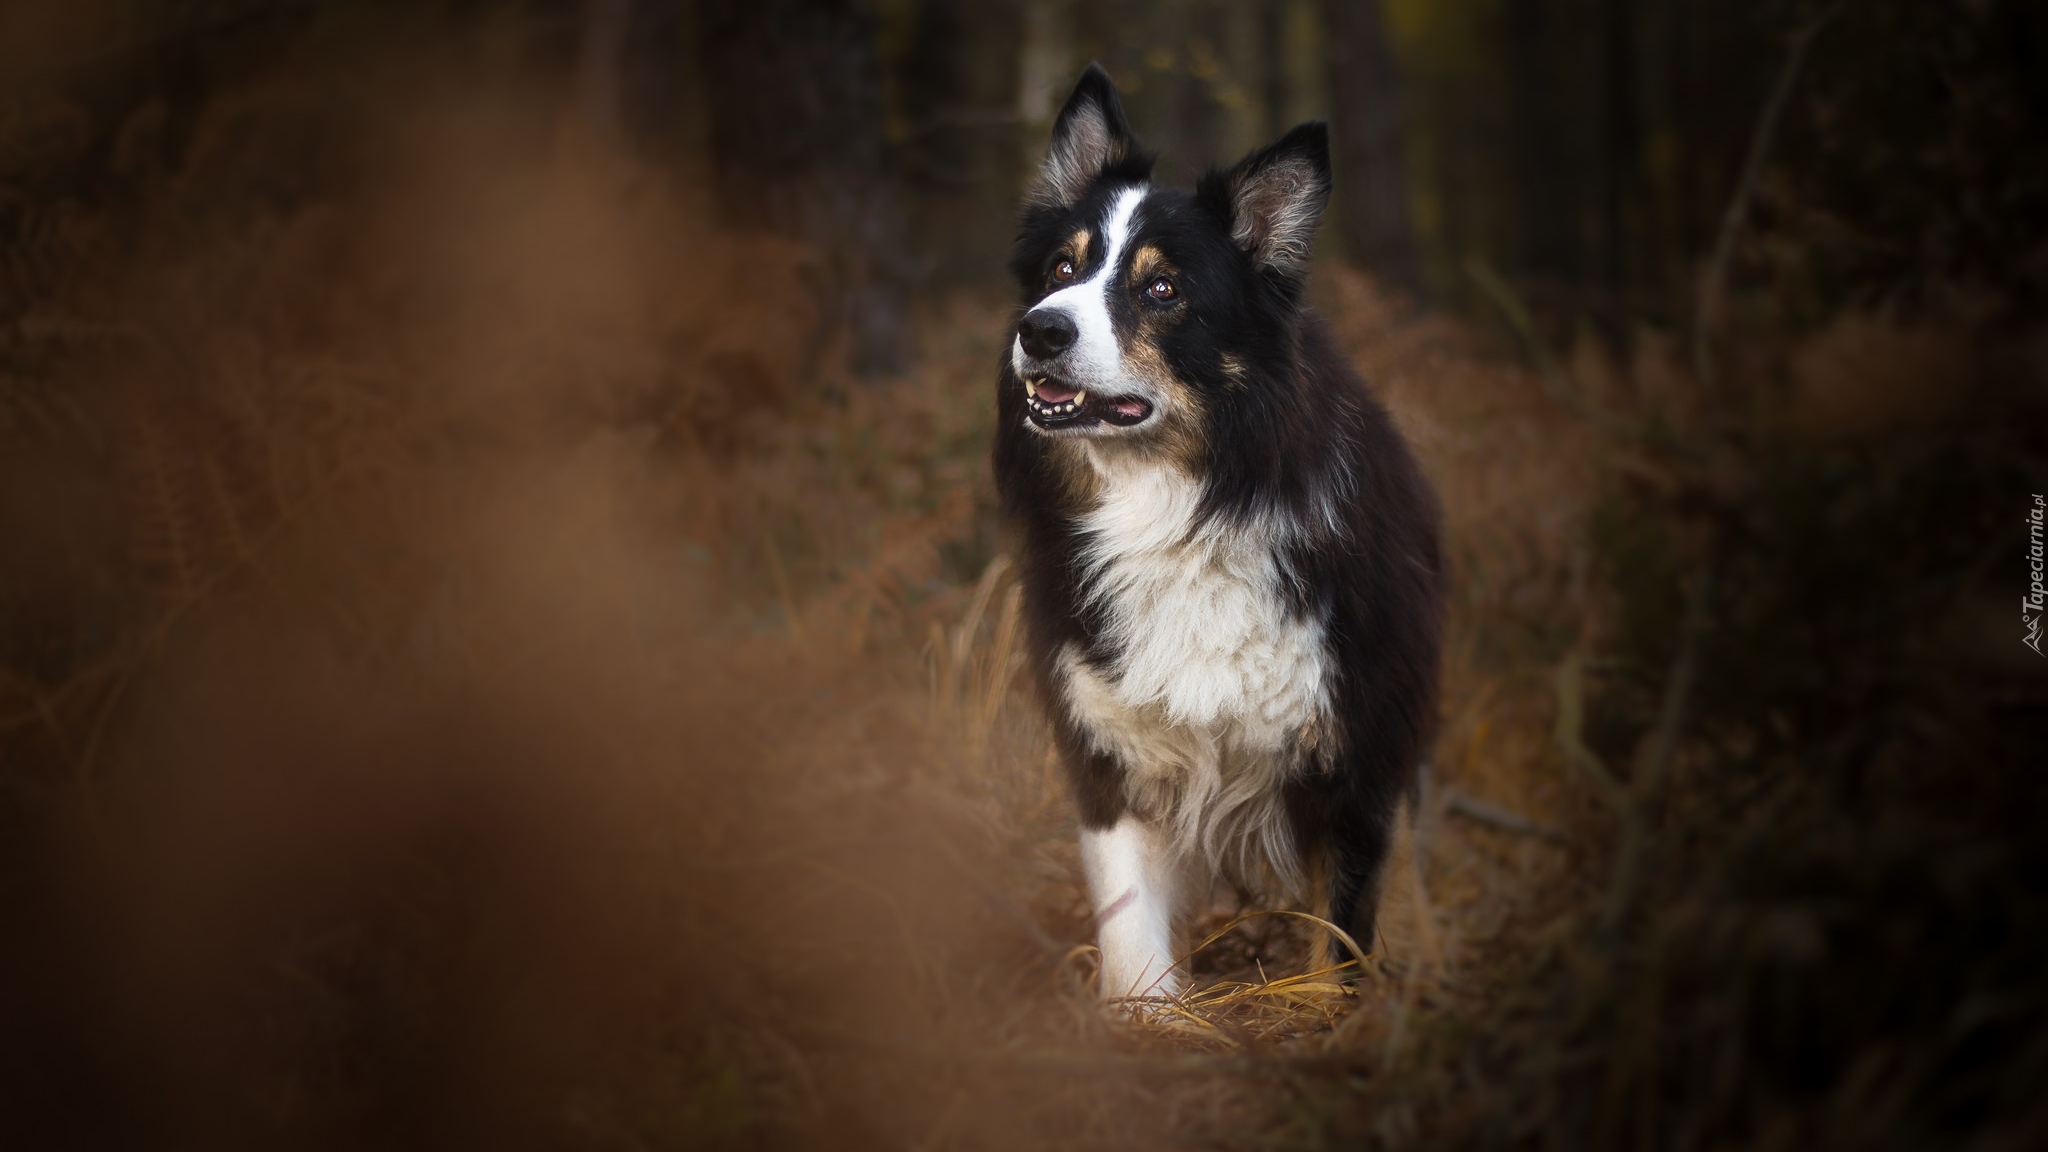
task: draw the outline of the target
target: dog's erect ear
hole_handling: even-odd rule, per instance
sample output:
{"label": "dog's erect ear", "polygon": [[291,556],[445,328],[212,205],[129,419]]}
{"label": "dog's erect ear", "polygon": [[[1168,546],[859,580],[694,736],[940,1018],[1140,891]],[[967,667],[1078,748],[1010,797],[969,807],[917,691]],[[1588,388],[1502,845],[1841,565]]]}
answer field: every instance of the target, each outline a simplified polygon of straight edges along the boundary
{"label": "dog's erect ear", "polygon": [[1295,277],[1306,273],[1312,252],[1314,235],[1331,189],[1331,167],[1327,127],[1321,122],[1308,122],[1294,128],[1273,145],[1250,154],[1227,172],[1211,174],[1203,180],[1200,194],[1223,208],[1230,221],[1233,239],[1261,265]]}
{"label": "dog's erect ear", "polygon": [[1122,167],[1133,167],[1135,178],[1142,179],[1150,168],[1129,128],[1112,81],[1099,65],[1090,63],[1055,121],[1050,147],[1030,199],[1034,204],[1061,209],[1075,205],[1103,172]]}

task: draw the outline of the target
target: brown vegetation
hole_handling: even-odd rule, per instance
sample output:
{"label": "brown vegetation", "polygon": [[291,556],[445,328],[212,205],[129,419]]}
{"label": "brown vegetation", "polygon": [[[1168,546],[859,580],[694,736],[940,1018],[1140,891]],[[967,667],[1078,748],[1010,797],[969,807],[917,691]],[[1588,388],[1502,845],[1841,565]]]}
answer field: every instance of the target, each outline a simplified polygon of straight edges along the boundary
{"label": "brown vegetation", "polygon": [[1090,998],[1089,929],[1062,783],[1016,666],[1017,608],[984,462],[1005,303],[971,294],[921,304],[922,354],[901,379],[860,382],[817,321],[809,250],[711,226],[702,188],[620,157],[526,87],[517,55],[487,35],[408,54],[375,29],[376,52],[301,45],[185,120],[147,102],[118,129],[126,193],[88,202],[35,186],[82,151],[89,110],[56,95],[13,102],[0,129],[0,193],[9,197],[0,396],[0,1130],[42,1146],[1123,1148],[1364,1143],[1861,1146],[2044,1136],[2039,858],[2020,838],[2041,790],[2008,770],[2042,681],[2007,651],[1936,627],[1984,601],[2016,551],[2001,534],[2041,457],[2024,430],[2041,343],[1996,293],[1898,318],[1872,310],[1725,352],[1723,395],[1696,387],[1684,348],[1640,332],[1625,364],[1597,340],[1534,359],[1455,318],[1417,318],[1341,265],[1318,271],[1317,301],[1391,406],[1444,496],[1456,575],[1441,737],[1364,978],[1354,989],[1302,967],[1310,927],[1217,893],[1183,1010],[1151,1024],[1103,1019]]}

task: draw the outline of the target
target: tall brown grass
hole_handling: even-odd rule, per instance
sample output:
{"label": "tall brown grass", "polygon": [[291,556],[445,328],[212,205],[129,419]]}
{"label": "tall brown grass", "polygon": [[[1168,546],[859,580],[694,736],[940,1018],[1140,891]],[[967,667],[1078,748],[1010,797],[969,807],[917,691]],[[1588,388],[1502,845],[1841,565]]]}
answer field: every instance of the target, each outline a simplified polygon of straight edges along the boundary
{"label": "tall brown grass", "polygon": [[[1451,318],[1416,318],[1345,268],[1320,270],[1316,300],[1397,415],[1444,497],[1455,576],[1442,734],[1358,985],[1304,968],[1312,926],[1218,891],[1196,925],[1195,991],[1160,1021],[1106,1019],[1092,1002],[1088,917],[1059,766],[1018,670],[1018,600],[984,465],[1005,303],[967,295],[921,305],[922,355],[903,380],[854,381],[818,318],[807,252],[712,227],[689,172],[647,170],[582,132],[522,54],[516,28],[353,28],[338,14],[193,110],[146,103],[110,129],[61,96],[14,100],[0,122],[0,200],[9,228],[0,357],[0,918],[0,1125],[42,1145],[1000,1148],[1452,1142],[1616,1132],[1664,1097],[1655,1066],[1598,1064],[1613,1052],[1654,1053],[1665,985],[1631,985],[1622,929],[1661,899],[1700,922],[1706,906],[1670,879],[1688,860],[1630,849],[1629,828],[1715,839],[1650,807],[1642,772],[1682,638],[1686,582],[1734,501],[1760,484],[1750,459],[1702,431],[1763,392],[1708,410],[1654,333],[1621,365],[1592,344],[1524,370],[1512,348]],[[1868,319],[1786,351],[1795,447],[1885,435],[1938,411],[1904,361],[1959,338],[1890,328],[1899,412],[1851,427],[1827,415],[1864,370]],[[1667,752],[1673,811],[1726,796],[1704,743]],[[46,178],[109,141],[120,179],[91,199]],[[1707,660],[1699,696],[1725,699],[1728,669]],[[1630,541],[1667,522],[1680,554]]]}
{"label": "tall brown grass", "polygon": [[[636,167],[558,118],[486,37],[406,58],[310,44],[206,105],[174,163],[148,106],[117,130],[136,170],[127,200],[93,205],[23,189],[15,204],[5,391],[9,566],[5,694],[14,883],[10,1066],[30,1070],[12,1109],[25,1125],[85,1141],[536,1143],[605,1146],[1144,1146],[1246,1121],[1271,1076],[1351,1050],[1391,1059],[1436,1000],[1465,994],[1464,974],[1563,851],[1424,814],[1431,869],[1406,871],[1362,994],[1302,968],[1304,929],[1253,916],[1192,958],[1205,982],[1173,1020],[1151,1026],[1103,1020],[1086,989],[1092,962],[1064,792],[1040,718],[1018,682],[1018,604],[985,477],[990,365],[1007,310],[992,300],[932,302],[917,372],[881,387],[838,377],[809,302],[805,252],[709,227],[690,188]],[[1567,476],[1531,489],[1497,439],[1535,435],[1524,380],[1463,358],[1455,331],[1396,324],[1361,281],[1338,277],[1329,300],[1446,483],[1465,580],[1444,785],[1557,820],[1569,802],[1544,786],[1539,681],[1481,672],[1487,622],[1569,594]],[[50,99],[11,110],[10,172],[39,172],[87,114]],[[1203,934],[1250,910],[1221,892]]]}

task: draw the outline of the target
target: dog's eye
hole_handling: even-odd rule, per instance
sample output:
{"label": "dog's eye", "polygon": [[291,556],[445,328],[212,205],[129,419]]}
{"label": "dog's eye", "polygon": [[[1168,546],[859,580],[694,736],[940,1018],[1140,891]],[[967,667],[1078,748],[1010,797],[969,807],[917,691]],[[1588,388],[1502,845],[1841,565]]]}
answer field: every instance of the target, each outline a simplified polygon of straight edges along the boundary
{"label": "dog's eye", "polygon": [[1054,267],[1052,274],[1054,280],[1062,283],[1071,281],[1075,279],[1077,272],[1074,262],[1067,258],[1062,258]]}
{"label": "dog's eye", "polygon": [[1171,280],[1165,277],[1158,277],[1153,280],[1148,289],[1148,295],[1156,301],[1165,302],[1173,300],[1177,295],[1177,289]]}

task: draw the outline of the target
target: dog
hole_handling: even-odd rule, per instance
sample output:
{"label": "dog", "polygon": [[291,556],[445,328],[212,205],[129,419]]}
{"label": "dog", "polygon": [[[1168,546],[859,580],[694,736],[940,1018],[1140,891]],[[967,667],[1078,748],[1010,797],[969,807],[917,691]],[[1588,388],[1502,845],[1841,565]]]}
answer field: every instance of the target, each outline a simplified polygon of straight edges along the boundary
{"label": "dog", "polygon": [[[1303,300],[1315,230],[1332,184],[1326,126],[1308,122],[1187,191],[1152,185],[1152,160],[1133,137],[1109,76],[1091,64],[1057,118],[1049,150],[1026,199],[1011,267],[1022,289],[1022,310],[1000,367],[993,465],[1005,518],[1017,537],[1029,660],[1078,804],[1082,859],[1100,940],[1099,992],[1113,1002],[1177,996],[1184,982],[1175,930],[1220,874],[1277,900],[1303,903],[1372,951],[1379,892],[1402,803],[1412,797],[1435,713],[1444,582],[1437,501],[1401,435]],[[1334,965],[1350,950],[1331,938],[1323,955]]]}

